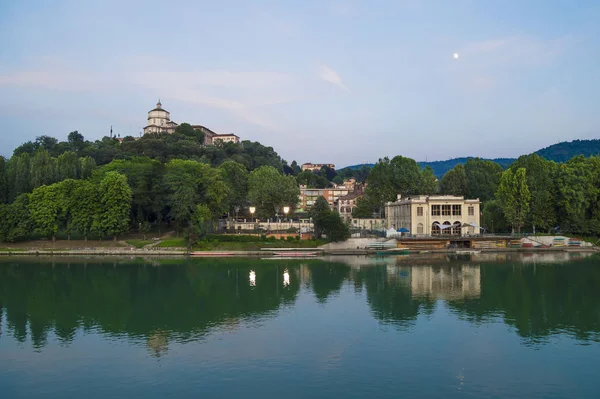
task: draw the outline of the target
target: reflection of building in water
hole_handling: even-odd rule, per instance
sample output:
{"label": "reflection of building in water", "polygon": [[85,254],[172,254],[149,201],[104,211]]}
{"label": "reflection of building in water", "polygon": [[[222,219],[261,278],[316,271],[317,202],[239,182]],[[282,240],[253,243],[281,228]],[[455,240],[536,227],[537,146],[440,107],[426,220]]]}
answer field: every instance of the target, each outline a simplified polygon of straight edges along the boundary
{"label": "reflection of building in water", "polygon": [[157,330],[148,338],[147,343],[148,348],[151,354],[156,357],[159,357],[166,353],[168,349],[168,344],[167,333],[163,331]]}
{"label": "reflection of building in water", "polygon": [[467,298],[476,298],[480,296],[481,288],[480,265],[463,265],[461,266],[443,267],[423,266],[411,267],[410,280],[411,288],[413,297],[432,297],[436,299],[443,299],[447,300]]}

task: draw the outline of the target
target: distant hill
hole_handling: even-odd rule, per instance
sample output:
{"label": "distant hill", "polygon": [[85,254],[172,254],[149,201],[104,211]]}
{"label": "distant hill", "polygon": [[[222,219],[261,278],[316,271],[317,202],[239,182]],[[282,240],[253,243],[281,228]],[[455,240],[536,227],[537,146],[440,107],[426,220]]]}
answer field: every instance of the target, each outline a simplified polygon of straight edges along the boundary
{"label": "distant hill", "polygon": [[[593,155],[600,155],[600,139],[593,139],[591,140],[576,140],[569,142],[561,142],[536,151],[535,153],[546,159],[558,162],[565,162],[577,155],[583,155],[586,157]],[[429,166],[433,169],[435,175],[440,178],[448,171],[457,165],[466,163],[467,160],[475,157],[462,157],[443,161],[421,162],[417,162],[421,168]],[[499,164],[505,169],[517,159],[511,158],[497,158],[490,160]],[[365,164],[353,165],[345,168],[358,169],[364,165],[371,167],[375,164]]]}
{"label": "distant hill", "polygon": [[557,162],[565,162],[577,155],[583,155],[587,157],[600,154],[600,139],[593,139],[591,140],[576,140],[569,142],[561,142],[539,150],[535,153],[546,159]]}

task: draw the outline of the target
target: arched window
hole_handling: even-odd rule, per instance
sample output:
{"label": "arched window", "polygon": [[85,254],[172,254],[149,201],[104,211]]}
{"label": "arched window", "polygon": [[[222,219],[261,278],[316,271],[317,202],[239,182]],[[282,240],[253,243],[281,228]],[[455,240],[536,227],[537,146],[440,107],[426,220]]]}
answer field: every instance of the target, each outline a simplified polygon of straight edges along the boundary
{"label": "arched window", "polygon": [[442,231],[442,234],[449,235],[452,233],[452,228],[447,227],[444,226],[452,226],[450,225],[452,224],[448,221],[446,221],[443,223],[444,227],[445,227]]}
{"label": "arched window", "polygon": [[453,226],[451,230],[453,235],[461,235],[461,223],[458,221],[456,221]]}
{"label": "arched window", "polygon": [[417,234],[423,234],[424,232],[424,227],[423,223],[418,223],[417,228]]}
{"label": "arched window", "polygon": [[431,235],[439,235],[441,234],[441,230],[439,226],[437,225],[440,223],[436,221],[432,223],[431,230]]}

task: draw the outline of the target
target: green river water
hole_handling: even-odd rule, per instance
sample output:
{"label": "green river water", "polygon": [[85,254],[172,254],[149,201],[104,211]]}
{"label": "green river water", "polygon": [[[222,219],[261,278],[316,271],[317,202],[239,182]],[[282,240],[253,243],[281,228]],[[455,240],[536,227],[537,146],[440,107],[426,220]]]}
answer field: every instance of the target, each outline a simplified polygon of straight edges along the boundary
{"label": "green river water", "polygon": [[377,398],[422,397],[459,398],[600,398],[600,259],[599,255],[559,254],[445,256],[368,258],[364,257],[333,257],[326,259],[226,259],[0,258],[0,397],[5,398]]}

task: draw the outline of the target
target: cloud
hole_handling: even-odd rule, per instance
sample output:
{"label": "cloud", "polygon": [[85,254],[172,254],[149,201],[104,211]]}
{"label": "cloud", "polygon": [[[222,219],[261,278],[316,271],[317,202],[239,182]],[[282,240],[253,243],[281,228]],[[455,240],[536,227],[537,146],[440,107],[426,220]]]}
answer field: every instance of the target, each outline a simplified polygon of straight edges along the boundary
{"label": "cloud", "polygon": [[326,65],[320,65],[318,72],[318,76],[323,80],[333,84],[349,92],[351,91],[348,87],[344,85],[340,76],[337,72]]}

